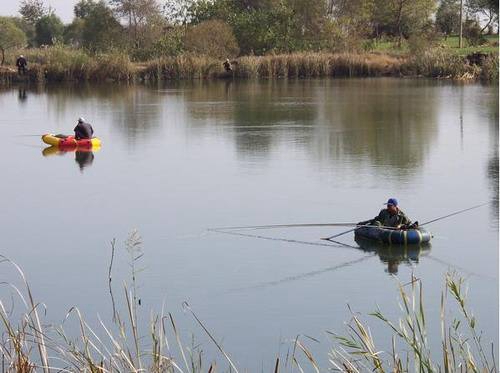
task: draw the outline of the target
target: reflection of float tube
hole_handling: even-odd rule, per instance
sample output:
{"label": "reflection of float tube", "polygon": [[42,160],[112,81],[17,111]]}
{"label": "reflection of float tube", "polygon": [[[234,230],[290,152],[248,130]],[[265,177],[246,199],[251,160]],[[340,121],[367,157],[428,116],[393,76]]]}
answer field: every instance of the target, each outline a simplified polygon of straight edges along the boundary
{"label": "reflection of float tube", "polygon": [[399,246],[395,245],[388,245],[371,240],[356,236],[355,240],[362,250],[370,252],[374,252],[378,254],[381,260],[385,262],[392,260],[405,261],[405,260],[418,261],[419,257],[425,255],[429,252],[431,247],[430,243]]}
{"label": "reflection of float tube", "polygon": [[57,146],[50,146],[44,149],[43,148],[42,154],[44,157],[51,156],[58,154],[60,154],[79,151],[80,152],[97,152],[100,150],[100,146],[98,146],[90,148],[85,148],[81,149],[77,147],[67,148],[60,148]]}
{"label": "reflection of float tube", "polygon": [[50,146],[43,149],[42,154],[45,157],[52,156],[57,154],[60,152],[57,146]]}

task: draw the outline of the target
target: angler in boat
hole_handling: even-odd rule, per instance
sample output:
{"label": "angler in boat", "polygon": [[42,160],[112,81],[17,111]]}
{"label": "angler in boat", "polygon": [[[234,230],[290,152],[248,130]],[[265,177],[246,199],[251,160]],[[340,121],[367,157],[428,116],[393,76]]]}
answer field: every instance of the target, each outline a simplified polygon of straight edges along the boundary
{"label": "angler in boat", "polygon": [[71,150],[75,148],[85,149],[98,148],[101,143],[99,138],[93,137],[94,131],[90,123],[88,123],[81,117],[80,117],[74,130],[75,136],[70,136],[62,134],[46,134],[42,136],[42,141],[50,145],[55,146],[61,149]]}
{"label": "angler in boat", "polygon": [[429,242],[432,237],[430,233],[420,228],[417,222],[412,223],[411,221],[398,206],[398,201],[394,198],[390,198],[386,204],[386,209],[381,210],[379,214],[375,218],[365,221],[359,222],[358,227],[354,229],[355,237],[362,237],[368,239],[375,240],[382,243],[401,245],[414,244],[421,244]]}
{"label": "angler in boat", "polygon": [[94,131],[90,123],[87,123],[81,116],[78,120],[76,127],[74,129],[75,134],[75,138],[76,140],[87,139],[91,139],[93,136]]}
{"label": "angler in boat", "polygon": [[418,227],[418,222],[412,223],[411,221],[399,207],[398,202],[396,198],[389,198],[386,204],[386,208],[381,210],[375,218],[364,221],[358,223],[359,226],[366,225],[372,225],[386,227],[391,227],[401,229],[405,229],[414,228]]}

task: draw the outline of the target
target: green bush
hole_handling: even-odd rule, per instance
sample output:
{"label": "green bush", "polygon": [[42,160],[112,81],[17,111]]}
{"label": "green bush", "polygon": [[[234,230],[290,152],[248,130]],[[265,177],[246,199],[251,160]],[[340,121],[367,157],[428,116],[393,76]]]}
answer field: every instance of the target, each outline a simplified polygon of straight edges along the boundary
{"label": "green bush", "polygon": [[464,35],[470,46],[476,46],[484,44],[487,40],[481,31],[481,28],[477,21],[473,20],[467,20],[464,25]]}
{"label": "green bush", "polygon": [[231,26],[224,22],[219,20],[209,20],[201,23],[188,29],[184,38],[184,46],[186,51],[201,55],[205,55],[221,59],[228,57],[238,56],[239,48]]}

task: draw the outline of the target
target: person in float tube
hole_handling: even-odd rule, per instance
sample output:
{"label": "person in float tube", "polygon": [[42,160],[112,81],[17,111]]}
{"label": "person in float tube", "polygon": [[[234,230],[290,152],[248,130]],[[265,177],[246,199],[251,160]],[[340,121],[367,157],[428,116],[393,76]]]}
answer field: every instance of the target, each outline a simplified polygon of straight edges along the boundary
{"label": "person in float tube", "polygon": [[88,123],[83,119],[85,118],[80,117],[76,126],[74,129],[75,134],[75,138],[76,140],[85,139],[91,139],[93,136],[94,131],[90,123]]}
{"label": "person in float tube", "polygon": [[359,225],[370,225],[386,227],[392,227],[401,229],[405,229],[414,228],[418,227],[418,222],[412,223],[411,221],[398,206],[398,201],[394,198],[390,198],[385,204],[387,207],[381,210],[379,214],[375,218],[357,223]]}

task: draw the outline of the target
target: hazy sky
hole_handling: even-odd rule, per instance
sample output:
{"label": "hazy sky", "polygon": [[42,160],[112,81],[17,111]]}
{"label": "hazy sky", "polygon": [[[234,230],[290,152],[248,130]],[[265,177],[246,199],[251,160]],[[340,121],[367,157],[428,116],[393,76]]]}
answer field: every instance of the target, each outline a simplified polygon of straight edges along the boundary
{"label": "hazy sky", "polygon": [[[50,6],[55,9],[55,13],[62,19],[64,23],[69,23],[73,18],[73,9],[74,5],[79,1],[77,0],[44,0],[45,6]],[[21,1],[19,0],[0,0],[0,16],[19,16],[18,11]]]}

